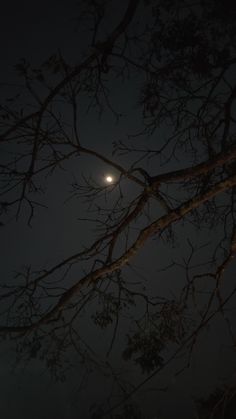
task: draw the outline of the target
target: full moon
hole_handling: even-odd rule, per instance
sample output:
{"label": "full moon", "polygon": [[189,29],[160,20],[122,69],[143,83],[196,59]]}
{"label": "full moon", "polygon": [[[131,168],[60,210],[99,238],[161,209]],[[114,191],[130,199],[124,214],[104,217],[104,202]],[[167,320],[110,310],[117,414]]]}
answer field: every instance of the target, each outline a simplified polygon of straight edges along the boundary
{"label": "full moon", "polygon": [[108,183],[112,183],[113,181],[113,177],[109,175],[108,174],[105,178],[106,182]]}

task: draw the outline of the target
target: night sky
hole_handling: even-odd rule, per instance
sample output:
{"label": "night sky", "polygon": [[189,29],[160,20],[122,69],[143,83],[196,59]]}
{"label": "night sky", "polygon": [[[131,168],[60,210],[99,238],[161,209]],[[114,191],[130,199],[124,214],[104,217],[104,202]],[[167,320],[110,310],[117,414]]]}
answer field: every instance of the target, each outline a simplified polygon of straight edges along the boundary
{"label": "night sky", "polygon": [[[93,218],[92,205],[112,207],[119,197],[119,188],[106,185],[105,179],[107,175],[114,177],[115,182],[120,182],[124,203],[136,197],[140,187],[124,176],[119,177],[119,170],[89,154],[74,156],[63,163],[63,169],[44,179],[45,193],[39,193],[40,202],[48,208],[37,208],[29,226],[29,207],[23,206],[18,218],[15,208],[6,215],[0,228],[1,248],[1,283],[13,284],[15,274],[29,265],[35,271],[54,265],[89,245],[95,240],[99,225],[97,217],[93,223],[86,223],[85,218]],[[92,373],[87,377],[85,373],[87,366],[79,363],[77,356],[70,346],[65,356],[65,364],[61,369],[63,380],[52,378],[46,364],[36,357],[28,362],[21,353],[15,351],[15,340],[5,339],[0,346],[0,368],[1,372],[0,409],[1,418],[87,419],[92,418],[91,408],[102,403],[110,390],[109,375],[104,378],[103,367],[90,366]],[[39,66],[58,51],[70,65],[78,65],[84,56],[89,56],[92,47],[88,47],[90,35],[77,19],[86,2],[67,0],[16,1],[10,0],[1,6],[0,21],[1,62],[0,73],[1,100],[17,93],[22,82],[16,73],[15,65],[23,58],[31,62],[33,67]],[[235,384],[236,359],[231,337],[222,317],[216,316],[199,335],[192,354],[191,365],[187,367],[188,359],[181,354],[135,394],[132,400],[140,407],[146,419],[173,419],[177,417],[194,419],[195,399],[205,398],[217,388],[229,384]],[[83,146],[108,157],[123,167],[128,168],[136,161],[135,167],[141,167],[154,177],[157,173],[157,159],[138,160],[141,154],[111,154],[115,143],[135,144],[139,148],[146,144],[149,149],[157,148],[157,141],[165,141],[169,134],[170,126],[162,127],[158,135],[152,134],[147,138],[133,137],[130,142],[129,135],[143,129],[137,104],[144,77],[137,71],[124,80],[108,73],[104,75],[109,90],[109,100],[120,117],[119,121],[111,109],[105,108],[100,116],[99,111],[92,108],[87,113],[88,97],[81,95],[79,107],[79,133]],[[176,224],[174,245],[167,241],[160,241],[155,234],[123,270],[123,274],[128,283],[140,283],[148,289],[149,295],[157,294],[174,301],[185,284],[184,264],[191,253],[191,239],[199,248],[194,257],[193,266],[200,267],[222,233],[221,227],[195,229],[190,220],[186,229]],[[100,360],[107,352],[113,329],[98,329],[91,321],[91,314],[96,312],[96,300],[91,300],[91,311],[84,310],[84,317],[78,325],[80,331]],[[127,379],[137,385],[147,377],[131,363],[120,360],[120,354],[123,350],[124,336],[128,330],[128,314],[120,320],[116,347],[109,358],[110,364],[115,368],[127,371]],[[100,36],[107,36],[122,18],[128,2],[111,0],[109,4]],[[100,188],[107,187],[106,198],[98,196],[90,205],[88,197],[82,196],[73,189],[73,184],[83,183],[85,178]],[[137,221],[127,240],[127,247],[145,225],[162,214],[154,199],[147,217]],[[160,165],[158,174],[185,168],[193,165],[192,156],[181,159],[182,151],[177,151],[177,158]],[[235,285],[236,262],[232,262],[225,268],[223,296],[227,296]],[[89,271],[89,262],[85,261],[82,267],[79,263],[72,266],[68,279],[69,286]],[[71,122],[70,107],[57,102],[65,121]],[[234,328],[235,298],[229,304],[227,314]],[[142,1],[137,12],[138,20],[146,19],[147,12]],[[140,300],[140,304],[132,308],[135,317],[140,318],[145,303]],[[117,246],[117,257],[122,253],[125,239],[121,238]],[[208,291],[201,279],[200,287],[203,301]],[[173,345],[164,352],[167,358],[172,355]],[[22,106],[27,108],[28,96],[22,99]],[[1,162],[7,160],[9,155],[2,153]],[[233,70],[228,79],[235,83]],[[10,145],[9,152],[13,154],[15,145]],[[171,265],[176,262],[169,270],[164,268]],[[173,201],[178,198],[174,191]],[[206,242],[209,247],[201,247]],[[68,358],[71,365],[67,367]],[[72,131],[68,128],[68,136]]]}

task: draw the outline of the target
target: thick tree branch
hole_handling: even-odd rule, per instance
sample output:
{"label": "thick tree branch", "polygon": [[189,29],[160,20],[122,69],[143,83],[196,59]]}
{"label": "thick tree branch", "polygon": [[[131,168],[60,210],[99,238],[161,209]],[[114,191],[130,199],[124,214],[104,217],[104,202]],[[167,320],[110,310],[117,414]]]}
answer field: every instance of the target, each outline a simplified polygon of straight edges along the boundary
{"label": "thick tree branch", "polygon": [[71,299],[80,292],[81,289],[90,285],[103,278],[105,275],[110,274],[118,269],[129,263],[130,261],[144,245],[147,240],[155,234],[159,233],[176,221],[182,218],[196,208],[223,192],[228,190],[236,185],[236,174],[223,181],[215,185],[208,191],[203,194],[196,196],[168,214],[158,219],[141,231],[133,244],[123,255],[113,262],[98,269],[90,273],[80,280],[73,286],[65,292],[63,293],[58,302],[51,310],[38,321],[29,326],[16,327],[12,326],[6,327],[0,325],[0,333],[22,333],[34,330],[35,329],[42,325],[50,322],[54,316],[61,312]]}

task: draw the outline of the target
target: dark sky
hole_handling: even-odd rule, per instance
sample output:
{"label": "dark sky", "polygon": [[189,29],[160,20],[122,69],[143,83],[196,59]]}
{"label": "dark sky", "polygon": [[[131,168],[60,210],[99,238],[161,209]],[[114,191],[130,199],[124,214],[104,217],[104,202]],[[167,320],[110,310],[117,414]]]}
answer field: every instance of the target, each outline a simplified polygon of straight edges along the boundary
{"label": "dark sky", "polygon": [[52,1],[48,3],[45,1],[33,3],[28,1],[24,1],[20,3],[13,1],[8,1],[3,6],[1,16],[1,49],[5,67],[1,66],[1,70],[5,76],[6,72],[10,70],[10,66],[13,66],[20,58],[24,57],[33,60],[38,60],[45,59],[45,57],[59,47],[68,49],[68,45],[72,45],[70,41],[75,34],[73,28],[73,3],[69,6],[63,1],[56,2]]}
{"label": "dark sky", "polygon": [[[1,63],[0,74],[2,83],[18,83],[13,67],[23,56],[38,65],[59,48],[68,60],[77,62],[80,52],[84,47],[83,39],[79,35],[76,20],[80,2],[59,0],[23,1],[8,0],[1,5],[0,22]],[[43,364],[35,360],[26,365],[21,363],[14,369],[15,355],[7,343],[1,346],[0,369],[1,373],[0,404],[0,416],[5,419],[21,418],[68,419],[89,418],[88,407],[91,403],[99,402],[103,395],[103,389],[108,385],[98,373],[94,373],[92,380],[83,391],[78,390],[83,371],[76,363],[65,383],[55,383],[50,377]],[[82,223],[70,221],[84,212],[81,200],[65,205],[67,183],[71,181],[70,172],[60,173],[59,178],[48,180],[49,189],[45,198],[49,211],[41,210],[32,224],[32,228],[27,227],[25,214],[17,223],[13,218],[9,224],[1,228],[1,278],[10,278],[12,273],[25,264],[33,264],[36,268],[46,263],[57,261],[75,251],[78,239],[87,245],[92,239],[92,232]],[[217,383],[225,383],[235,367],[235,355],[231,350],[229,338],[223,323],[213,322],[209,333],[204,332],[199,340],[193,359],[192,367],[177,377],[173,376],[179,361],[165,371],[157,381],[148,384],[144,392],[139,394],[139,402],[146,410],[147,418],[153,419],[157,417],[168,419],[178,417],[191,419],[194,397],[205,395],[214,389]],[[137,123],[136,110],[129,108],[139,80],[135,80],[131,83],[123,84],[113,81],[113,96],[124,117],[120,125],[116,125],[114,118],[108,113],[100,123],[93,115],[82,121],[81,132],[86,144],[103,152],[111,153],[112,141],[124,137]],[[152,240],[143,250],[135,261],[135,265],[145,267],[151,284],[154,288],[160,285],[163,293],[175,294],[178,288],[167,275],[164,283],[159,281],[156,266],[152,263],[156,257],[156,244]],[[95,163],[93,159],[85,158],[79,162],[79,171],[76,160],[70,163],[74,173],[79,176],[81,172],[100,180],[107,171],[107,165]],[[166,249],[159,247],[160,258],[163,268],[170,255]],[[119,7],[115,4],[115,12],[109,21],[108,29],[114,19],[118,18],[123,9],[122,1]],[[92,329],[87,331],[89,340],[96,349],[97,339]],[[158,387],[169,385],[169,391],[157,393],[149,390],[156,385]],[[235,264],[231,265],[226,279],[231,282],[235,275]],[[134,193],[129,183],[123,187],[127,194]],[[181,270],[176,268],[175,276],[181,280]],[[180,247],[176,256],[182,256]],[[127,162],[125,156],[121,163]],[[156,416],[161,411],[163,416]],[[86,324],[82,327],[86,330]],[[137,380],[143,377],[139,375]]]}

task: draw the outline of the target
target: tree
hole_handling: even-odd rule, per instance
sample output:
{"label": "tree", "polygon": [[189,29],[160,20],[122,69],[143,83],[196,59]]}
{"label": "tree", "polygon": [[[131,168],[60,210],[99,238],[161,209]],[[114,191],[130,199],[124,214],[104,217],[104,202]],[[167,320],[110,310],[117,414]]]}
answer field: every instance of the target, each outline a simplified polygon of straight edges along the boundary
{"label": "tree", "polygon": [[230,419],[235,417],[236,410],[235,401],[235,387],[228,387],[221,389],[217,389],[206,399],[202,400],[198,400],[197,404],[198,406],[198,416],[196,417],[203,418],[217,418],[222,419],[220,418]]}
{"label": "tree", "polygon": [[[226,294],[223,280],[236,250],[235,190],[236,180],[235,108],[236,86],[233,74],[236,64],[235,6],[227,13],[227,2],[204,0],[198,3],[181,1],[130,0],[118,24],[111,15],[114,1],[93,0],[85,3],[81,1],[80,28],[86,27],[84,53],[79,52],[73,64],[67,62],[59,50],[37,68],[24,59],[16,65],[16,71],[23,82],[1,106],[1,225],[5,224],[13,214],[20,221],[26,214],[29,227],[33,225],[36,209],[45,204],[42,197],[50,175],[55,180],[65,167],[73,177],[69,200],[85,200],[85,211],[79,219],[96,227],[92,243],[88,246],[79,240],[78,249],[58,262],[37,270],[28,266],[9,283],[2,284],[2,306],[1,337],[13,336],[19,354],[43,359],[57,377],[66,351],[75,350],[83,362],[95,365],[96,351],[90,349],[80,333],[80,319],[83,314],[92,319],[97,327],[113,330],[102,367],[108,368],[111,376],[118,383],[125,400],[184,351],[189,362],[199,335],[218,314],[222,315],[234,340],[232,328],[224,310],[236,295],[235,286]],[[168,266],[163,269],[158,258],[152,261],[161,276],[173,275],[175,296],[161,295],[159,289],[131,272],[132,265],[152,239],[158,252],[161,246],[170,246],[172,254]],[[114,138],[112,157],[108,156],[99,149],[88,146],[82,127],[84,122],[91,123],[98,116],[105,126],[109,113],[115,118],[118,128],[126,117],[120,113],[121,102],[125,97],[131,126],[135,117],[135,128],[127,129],[128,137]],[[139,385],[131,387],[122,382],[107,360],[116,345],[120,322],[129,315],[130,328],[125,326],[121,352],[124,360],[131,360],[147,375]],[[108,167],[115,178],[109,185],[84,175],[78,180],[78,168],[83,160],[89,158]],[[129,91],[116,101],[117,85]],[[180,244],[185,253],[181,261],[177,250]],[[214,240],[205,240],[213,228],[215,232]],[[182,269],[178,282],[174,274]],[[114,20],[114,29],[106,29]],[[208,291],[202,296],[202,288]]]}

